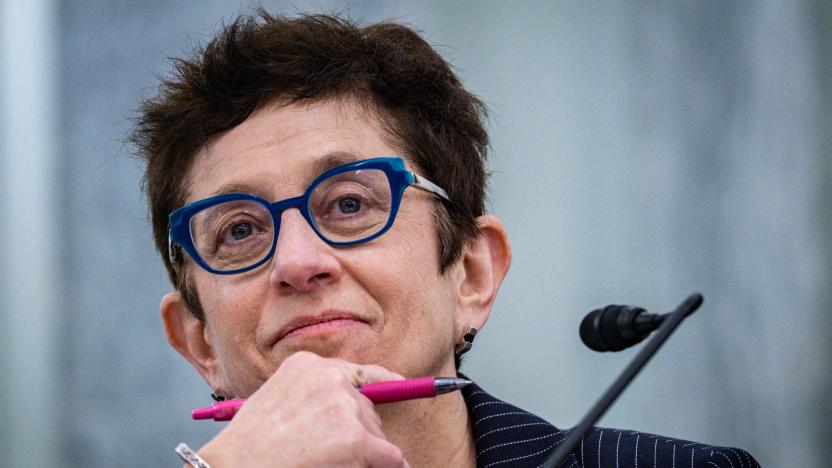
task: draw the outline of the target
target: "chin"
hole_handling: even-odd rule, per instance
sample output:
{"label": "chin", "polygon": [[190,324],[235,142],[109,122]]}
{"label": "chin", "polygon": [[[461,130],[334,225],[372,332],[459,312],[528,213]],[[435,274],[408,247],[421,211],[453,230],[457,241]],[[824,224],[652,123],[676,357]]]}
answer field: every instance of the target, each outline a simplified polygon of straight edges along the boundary
{"label": "chin", "polygon": [[295,340],[282,346],[279,343],[281,360],[299,351],[309,351],[322,357],[339,359],[358,364],[376,364],[383,365],[376,358],[375,347],[367,340],[362,340],[355,336],[336,336],[318,337],[311,339]]}

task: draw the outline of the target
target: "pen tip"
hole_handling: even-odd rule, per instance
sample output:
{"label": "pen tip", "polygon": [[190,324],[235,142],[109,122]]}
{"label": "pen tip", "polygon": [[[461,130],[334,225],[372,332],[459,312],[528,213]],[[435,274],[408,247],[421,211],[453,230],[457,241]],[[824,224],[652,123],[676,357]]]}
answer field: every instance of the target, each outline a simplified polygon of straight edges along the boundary
{"label": "pen tip", "polygon": [[471,380],[458,378],[459,379],[456,379],[455,387],[458,389],[464,388],[464,387],[473,383]]}
{"label": "pen tip", "polygon": [[192,411],[192,419],[196,420],[209,419],[213,418],[213,408],[209,407],[204,408],[199,408]]}

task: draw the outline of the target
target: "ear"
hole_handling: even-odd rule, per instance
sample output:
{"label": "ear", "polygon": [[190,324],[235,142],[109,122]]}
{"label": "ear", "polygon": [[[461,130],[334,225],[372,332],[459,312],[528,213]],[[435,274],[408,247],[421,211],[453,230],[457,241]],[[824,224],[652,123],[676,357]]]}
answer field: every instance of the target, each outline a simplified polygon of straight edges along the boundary
{"label": "ear", "polygon": [[467,331],[469,327],[482,328],[490,315],[493,304],[500,286],[510,266],[512,253],[505,228],[499,219],[490,215],[484,215],[477,219],[479,233],[477,237],[471,240],[464,249],[460,262],[458,313],[456,319],[456,338],[458,342]]}
{"label": "ear", "polygon": [[196,368],[213,390],[222,389],[223,381],[216,356],[210,341],[210,337],[205,323],[194,315],[184,302],[180,293],[176,291],[167,294],[163,297],[160,306],[161,317],[168,341],[182,356]]}

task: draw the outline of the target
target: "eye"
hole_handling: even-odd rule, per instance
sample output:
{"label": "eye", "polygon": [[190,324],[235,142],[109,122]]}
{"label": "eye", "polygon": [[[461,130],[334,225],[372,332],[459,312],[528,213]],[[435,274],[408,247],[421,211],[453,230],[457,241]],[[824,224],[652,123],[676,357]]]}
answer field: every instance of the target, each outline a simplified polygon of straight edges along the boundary
{"label": "eye", "polygon": [[360,199],[353,197],[344,197],[338,200],[338,207],[341,212],[345,214],[350,214],[358,212],[361,208],[361,203]]}
{"label": "eye", "polygon": [[250,223],[238,223],[231,227],[230,233],[231,237],[235,240],[241,240],[251,235],[253,231],[253,228]]}
{"label": "eye", "polygon": [[216,249],[227,248],[236,248],[251,244],[268,232],[268,228],[256,220],[251,219],[247,216],[234,216],[238,219],[232,219],[220,226],[213,232],[216,240],[214,245]]}

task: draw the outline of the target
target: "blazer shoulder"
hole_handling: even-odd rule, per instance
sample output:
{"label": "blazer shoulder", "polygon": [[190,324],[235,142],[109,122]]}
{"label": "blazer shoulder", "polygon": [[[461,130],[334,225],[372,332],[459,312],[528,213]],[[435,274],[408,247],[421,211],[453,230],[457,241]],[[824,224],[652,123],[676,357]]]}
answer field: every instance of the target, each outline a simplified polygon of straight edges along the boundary
{"label": "blazer shoulder", "polygon": [[582,467],[650,468],[654,467],[687,468],[759,468],[759,463],[747,451],[737,448],[716,446],[658,435],[634,431],[596,427],[591,429],[575,449],[577,462]]}

